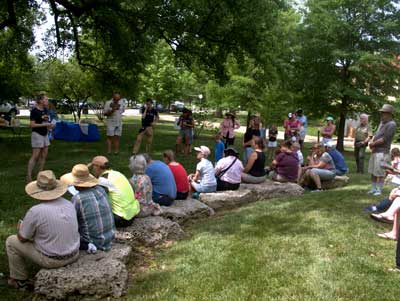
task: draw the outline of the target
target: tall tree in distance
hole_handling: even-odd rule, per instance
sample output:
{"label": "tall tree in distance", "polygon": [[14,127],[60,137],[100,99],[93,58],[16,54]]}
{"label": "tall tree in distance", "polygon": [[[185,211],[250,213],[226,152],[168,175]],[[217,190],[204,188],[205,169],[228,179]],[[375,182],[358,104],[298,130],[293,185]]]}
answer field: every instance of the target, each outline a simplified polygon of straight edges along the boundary
{"label": "tall tree in distance", "polygon": [[339,118],[337,149],[343,150],[343,146],[345,119],[348,113],[364,110],[371,111],[375,109],[390,96],[399,96],[398,82],[400,71],[398,67],[398,61],[400,34],[400,22],[399,1],[383,0],[309,0],[305,3],[304,20],[300,29],[300,38],[302,42],[302,47],[299,58],[295,62],[297,74],[297,90],[303,94],[304,105],[320,114],[333,114]]}

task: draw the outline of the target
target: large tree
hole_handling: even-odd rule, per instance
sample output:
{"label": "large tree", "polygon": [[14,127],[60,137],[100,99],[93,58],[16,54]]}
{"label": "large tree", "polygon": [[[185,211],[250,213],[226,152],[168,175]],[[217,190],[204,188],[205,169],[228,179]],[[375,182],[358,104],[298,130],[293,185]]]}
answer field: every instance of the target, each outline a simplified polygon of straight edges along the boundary
{"label": "large tree", "polygon": [[[89,66],[103,74],[104,79],[117,84],[127,80],[120,77],[119,70],[131,72],[131,85],[135,83],[134,76],[141,72],[148,58],[148,51],[161,39],[165,40],[178,58],[189,66],[196,65],[217,74],[217,78],[223,78],[225,74],[224,64],[227,56],[232,53],[238,55],[244,52],[255,54],[259,48],[259,34],[269,30],[275,21],[277,11],[282,6],[283,0],[222,0],[218,1],[190,0],[174,0],[170,1],[160,0],[134,1],[118,0],[48,0],[55,23],[56,49],[70,47],[74,52],[79,63],[84,66]],[[25,17],[26,12],[18,9],[20,3],[37,3],[33,0],[9,0],[3,1],[0,17],[0,30],[18,28],[19,20]]]}
{"label": "large tree", "polygon": [[304,105],[315,113],[324,114],[332,114],[339,117],[338,136],[338,149],[343,149],[343,142],[345,119],[349,113],[364,110],[371,112],[385,101],[389,95],[399,96],[398,82],[400,71],[398,64],[400,29],[400,22],[399,1],[383,0],[310,0],[305,3],[304,20],[301,26],[299,38],[302,44],[300,55],[295,59],[297,92],[302,92]]}

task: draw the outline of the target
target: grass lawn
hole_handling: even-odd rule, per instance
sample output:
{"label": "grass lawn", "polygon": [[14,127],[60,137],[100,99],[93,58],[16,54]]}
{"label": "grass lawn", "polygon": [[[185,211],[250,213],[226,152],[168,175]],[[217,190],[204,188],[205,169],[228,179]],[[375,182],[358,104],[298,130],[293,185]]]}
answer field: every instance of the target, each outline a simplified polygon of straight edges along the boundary
{"label": "grass lawn", "polygon": [[[125,300],[373,300],[398,300],[400,295],[400,274],[391,274],[386,270],[394,265],[395,243],[378,238],[375,234],[382,231],[387,227],[372,221],[361,209],[378,199],[366,194],[370,178],[366,175],[362,176],[350,173],[351,183],[345,188],[319,193],[307,193],[303,196],[283,198],[259,202],[216,216],[185,228],[188,235],[184,240],[151,251],[141,264],[132,263],[131,270],[134,276]],[[17,222],[36,201],[26,196],[24,192],[26,165],[31,153],[29,131],[23,133],[23,141],[12,140],[8,132],[0,130],[0,158],[2,166],[0,170],[0,272],[7,276],[8,266],[4,245],[7,236],[14,233]],[[46,167],[54,170],[57,176],[70,171],[75,163],[89,162],[94,155],[106,153],[105,139],[97,143],[75,143],[56,141],[51,145]],[[138,120],[128,119],[125,124],[120,155],[111,155],[110,160],[114,168],[128,175],[128,159],[133,142],[139,127]],[[163,123],[156,128],[153,157],[159,160],[162,150],[173,147],[176,133],[171,124]],[[30,300],[29,295],[11,290],[2,285],[0,289],[1,300]],[[193,155],[189,158],[178,158],[190,171],[194,170],[196,162]],[[211,134],[198,140],[194,144],[213,144]],[[354,163],[349,150],[346,154],[350,168],[354,171]],[[100,129],[104,138],[104,128]]]}

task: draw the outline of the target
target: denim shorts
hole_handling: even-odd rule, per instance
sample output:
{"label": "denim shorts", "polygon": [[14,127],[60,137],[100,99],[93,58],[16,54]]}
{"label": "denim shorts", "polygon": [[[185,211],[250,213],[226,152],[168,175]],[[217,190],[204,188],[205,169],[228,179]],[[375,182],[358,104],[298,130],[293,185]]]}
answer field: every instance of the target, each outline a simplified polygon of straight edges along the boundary
{"label": "denim shorts", "polygon": [[191,184],[196,191],[200,193],[207,193],[216,192],[217,186],[218,185],[206,186],[205,186],[197,182],[193,181],[192,180]]}
{"label": "denim shorts", "polygon": [[334,171],[326,169],[312,168],[311,171],[312,173],[317,174],[320,178],[321,181],[327,181],[332,180],[334,179],[336,175]]}

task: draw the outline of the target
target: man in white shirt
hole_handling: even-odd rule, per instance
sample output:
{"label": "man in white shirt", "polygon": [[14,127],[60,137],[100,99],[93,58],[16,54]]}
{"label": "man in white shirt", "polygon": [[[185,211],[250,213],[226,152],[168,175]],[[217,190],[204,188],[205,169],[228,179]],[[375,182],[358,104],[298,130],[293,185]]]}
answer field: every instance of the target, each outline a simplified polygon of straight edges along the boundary
{"label": "man in white shirt", "polygon": [[112,149],[112,145],[114,145],[114,154],[118,154],[119,150],[120,138],[122,134],[122,115],[125,110],[125,102],[121,98],[120,93],[114,93],[113,98],[105,103],[104,110],[104,115],[107,116],[106,124],[107,146],[107,150],[110,155]]}

